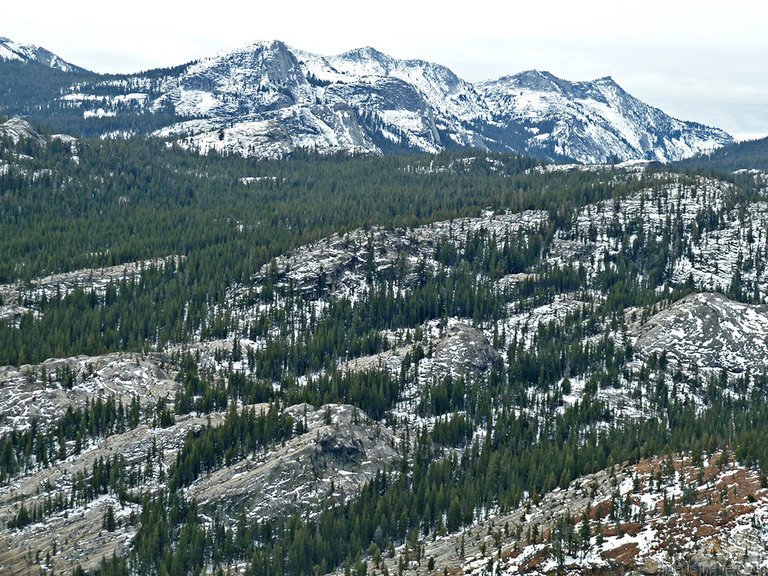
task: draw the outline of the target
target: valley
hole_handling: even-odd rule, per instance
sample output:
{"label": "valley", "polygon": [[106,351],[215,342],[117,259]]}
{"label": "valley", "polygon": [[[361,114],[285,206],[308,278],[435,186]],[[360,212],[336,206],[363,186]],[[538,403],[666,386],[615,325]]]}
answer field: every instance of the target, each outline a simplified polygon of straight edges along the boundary
{"label": "valley", "polygon": [[179,66],[121,75],[95,74],[40,48],[0,38],[0,114],[0,192],[0,574],[17,576],[433,575],[754,574],[767,570],[768,460],[768,182],[760,141],[738,145],[723,130],[678,120],[628,94],[610,77],[575,83],[538,70],[471,84],[437,63],[393,58],[370,47],[324,57],[277,41],[253,43]]}
{"label": "valley", "polygon": [[[211,281],[202,300],[186,282],[209,274],[198,250],[173,251],[199,232],[189,226],[155,241],[149,227],[142,260],[113,260],[136,240],[120,228],[109,231],[108,250],[92,251],[99,266],[78,268],[63,243],[40,247],[49,260],[27,260],[40,274],[26,278],[6,267],[0,321],[7,366],[0,368],[2,443],[0,566],[10,574],[120,573],[124,570],[260,571],[270,565],[295,574],[309,569],[433,573],[539,573],[638,570],[645,573],[760,568],[764,488],[760,485],[762,397],[766,387],[768,214],[762,173],[727,178],[635,165],[554,172],[520,158],[471,154],[356,160],[311,157],[280,164],[222,157],[197,170],[195,155],[181,150],[154,156],[181,179],[176,182],[229,182],[240,193],[262,197],[261,213],[222,205],[225,245],[236,246],[216,267],[231,276]],[[343,175],[358,161],[367,172],[387,179],[394,173],[414,188],[405,213],[434,185],[444,186],[424,221],[387,219],[361,196],[355,205],[366,224],[325,235],[337,204],[313,205],[316,228],[286,239],[271,255],[252,238],[278,239],[294,226],[274,216],[289,191],[318,181],[304,166],[328,171],[346,203],[360,180]],[[69,174],[88,167],[91,182],[100,185],[99,159],[113,144],[61,140],[37,134],[6,140],[5,247],[20,212],[24,227],[51,217],[28,209],[32,191],[62,187],[65,205]],[[140,196],[113,181],[112,186],[79,201],[79,212],[99,211],[88,234],[98,240],[99,220],[115,209],[134,227],[149,202],[159,223],[180,218],[162,196]],[[475,185],[474,202],[456,209],[455,190]],[[200,184],[183,212],[194,222],[196,202],[209,202]],[[78,352],[26,361],[45,348]],[[333,532],[346,534],[344,547],[328,547]],[[61,238],[77,238],[82,229],[61,227]],[[55,318],[56,333],[35,332]],[[177,306],[160,294],[185,294]],[[142,339],[124,339],[127,325]],[[697,538],[681,541],[691,525]],[[754,552],[736,553],[744,540]],[[235,264],[247,253],[250,267]]]}

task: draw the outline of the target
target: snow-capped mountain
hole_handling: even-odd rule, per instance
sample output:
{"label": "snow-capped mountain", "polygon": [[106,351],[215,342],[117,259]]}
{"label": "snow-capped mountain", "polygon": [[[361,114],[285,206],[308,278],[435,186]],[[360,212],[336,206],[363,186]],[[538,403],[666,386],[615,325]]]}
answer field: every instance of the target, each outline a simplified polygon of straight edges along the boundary
{"label": "snow-capped mountain", "polygon": [[726,132],[695,123],[678,120],[628,94],[610,76],[589,82],[569,82],[556,77],[549,73],[533,70],[478,84],[478,88],[496,121],[513,129],[523,126],[531,135],[526,144],[528,152],[534,155],[556,155],[580,160],[589,163],[602,163],[614,156],[618,159],[640,158],[664,162],[690,156],[703,151],[715,149],[732,140]]}
{"label": "snow-capped mountain", "polygon": [[168,127],[159,133],[166,135],[188,135],[186,142],[195,147],[236,152],[254,148],[259,155],[276,155],[301,147],[329,151],[343,150],[355,152],[380,153],[390,148],[405,148],[434,153],[450,145],[488,147],[484,138],[466,127],[470,121],[489,117],[473,86],[457,77],[448,68],[420,61],[396,60],[369,47],[327,58],[291,49],[281,41],[256,44],[194,63],[167,84],[168,92],[152,103],[154,110],[170,104],[178,115],[197,120]]}
{"label": "snow-capped mountain", "polygon": [[11,61],[19,61],[24,63],[33,62],[38,63],[49,68],[66,72],[85,72],[84,69],[69,63],[44,48],[30,44],[25,44],[17,43],[5,37],[0,37],[0,60]]}
{"label": "snow-capped mountain", "polygon": [[[304,53],[297,54],[310,77],[337,87],[326,91],[327,98],[350,102],[358,108],[378,115],[384,123],[409,132],[406,122],[410,119],[424,134],[428,143],[424,148],[447,146],[449,142],[441,142],[440,130],[447,132],[454,143],[465,146],[478,144],[482,140],[464,127],[477,120],[488,120],[488,115],[473,85],[461,79],[446,67],[419,60],[400,60],[392,58],[370,47],[366,47],[335,56],[325,57]],[[370,91],[382,92],[385,88],[394,93],[393,97],[380,103],[390,103],[392,107],[378,106],[376,99],[371,97]],[[414,91],[412,105],[408,106],[405,96]],[[398,108],[398,102],[405,105]]]}
{"label": "snow-capped mountain", "polygon": [[[178,67],[119,77],[93,77],[57,93],[50,105],[36,107],[30,114],[47,123],[65,122],[68,132],[77,124],[81,135],[121,136],[145,132],[175,139],[185,146],[204,152],[211,150],[265,157],[279,157],[300,147],[328,153],[337,152],[377,154],[407,150],[429,152],[462,147],[518,152],[553,160],[567,159],[585,163],[633,160],[673,161],[734,142],[724,131],[675,119],[629,95],[609,78],[572,83],[543,72],[533,71],[477,84],[466,82],[444,66],[420,60],[400,60],[368,47],[333,56],[321,56],[292,48],[280,41],[258,42]],[[0,50],[9,57],[38,54],[37,59],[61,66],[71,66],[44,51],[3,41]]]}

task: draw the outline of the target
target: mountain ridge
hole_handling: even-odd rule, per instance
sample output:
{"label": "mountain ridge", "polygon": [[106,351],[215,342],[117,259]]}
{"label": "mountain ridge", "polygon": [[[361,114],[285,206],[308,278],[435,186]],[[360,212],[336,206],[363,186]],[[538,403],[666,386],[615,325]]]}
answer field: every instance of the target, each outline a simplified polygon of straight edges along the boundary
{"label": "mountain ridge", "polygon": [[472,148],[521,153],[548,160],[568,160],[592,164],[632,160],[675,161],[733,143],[733,138],[722,130],[674,118],[628,94],[610,75],[590,81],[569,82],[545,71],[531,70],[478,83],[468,82],[443,65],[418,59],[397,59],[369,46],[327,56],[296,49],[279,40],[253,42],[175,67],[120,76],[93,76],[50,95],[48,103],[29,110],[29,116],[42,123],[68,123],[56,128],[83,136],[120,136],[146,134],[177,139],[181,145],[204,152],[213,151],[277,158],[302,147],[326,153],[337,152],[379,154],[394,151],[414,151],[431,153],[454,148]]}
{"label": "mountain ridge", "polygon": [[30,44],[17,43],[6,37],[0,37],[0,60],[16,60],[24,62],[32,62],[37,63],[52,69],[59,70],[63,72],[89,72],[86,69],[67,62],[57,55],[42,47]]}

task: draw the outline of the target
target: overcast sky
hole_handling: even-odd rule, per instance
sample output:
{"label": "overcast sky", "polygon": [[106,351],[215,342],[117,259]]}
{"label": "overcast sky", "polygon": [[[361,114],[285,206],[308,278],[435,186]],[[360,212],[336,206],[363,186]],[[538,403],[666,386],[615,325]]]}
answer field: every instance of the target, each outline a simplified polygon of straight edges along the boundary
{"label": "overcast sky", "polygon": [[402,0],[368,3],[357,0],[267,1],[219,0],[202,3],[149,0],[115,3],[92,0],[12,2],[2,8],[0,34],[19,42],[41,45],[73,63],[98,72],[130,72],[182,63],[254,41],[280,39],[295,47],[322,54],[332,54],[367,45],[399,58],[419,58],[444,64],[466,80],[477,81],[537,68],[570,80],[587,80],[609,75],[632,94],[674,116],[720,127],[740,138],[768,136],[768,2],[753,0],[647,0],[626,5],[619,0],[543,0],[523,2],[503,0],[465,2]]}

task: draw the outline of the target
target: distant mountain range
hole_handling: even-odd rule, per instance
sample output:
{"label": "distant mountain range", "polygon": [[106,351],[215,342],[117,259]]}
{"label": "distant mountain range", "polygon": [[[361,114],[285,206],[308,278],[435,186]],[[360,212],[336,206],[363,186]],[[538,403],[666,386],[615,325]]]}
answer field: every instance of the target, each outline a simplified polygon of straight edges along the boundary
{"label": "distant mountain range", "polygon": [[43,48],[33,45],[16,43],[9,39],[4,37],[0,37],[0,61],[14,61],[24,63],[39,64],[52,69],[67,72],[87,72],[86,70],[65,61],[58,56]]}
{"label": "distant mountain range", "polygon": [[180,66],[128,75],[97,75],[69,63],[44,49],[0,39],[0,102],[1,114],[25,116],[32,121],[81,136],[115,137],[148,134],[172,138],[191,148],[266,157],[280,157],[298,148],[351,153],[429,152],[466,147],[522,153],[543,159],[596,163],[632,160],[675,161],[733,143],[732,137],[722,130],[676,119],[632,96],[608,77],[588,82],[567,82],[547,72],[531,71],[473,85],[443,66],[419,60],[398,60],[371,48],[362,48],[334,56],[320,56],[292,48],[279,41],[260,42]]}

